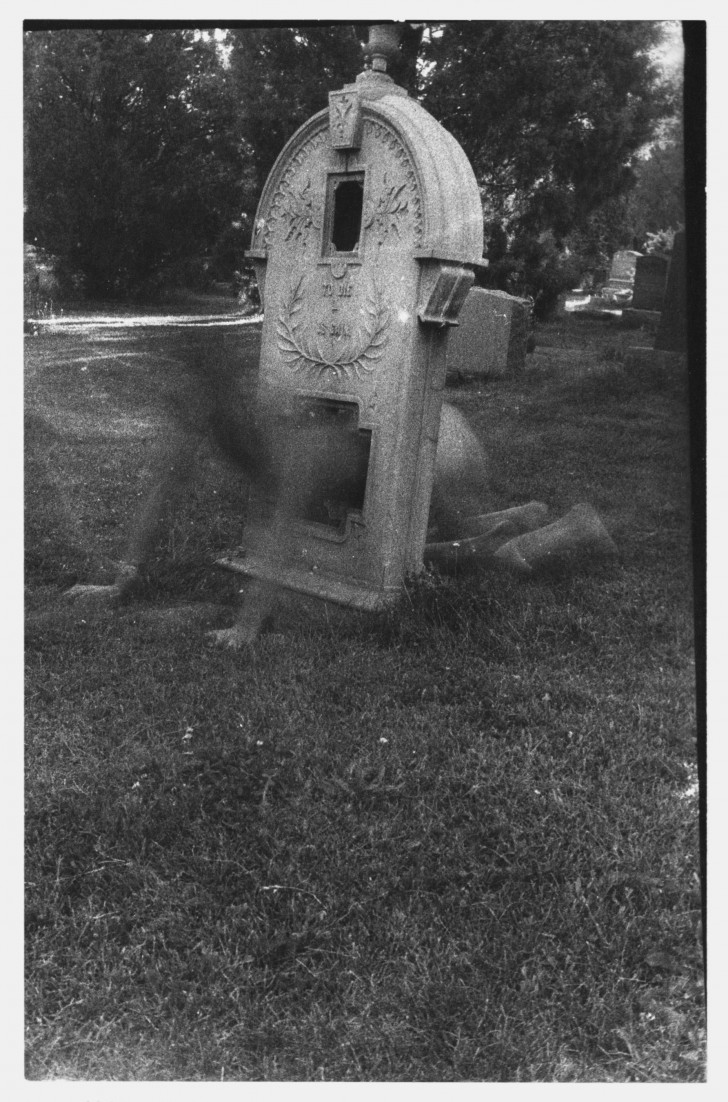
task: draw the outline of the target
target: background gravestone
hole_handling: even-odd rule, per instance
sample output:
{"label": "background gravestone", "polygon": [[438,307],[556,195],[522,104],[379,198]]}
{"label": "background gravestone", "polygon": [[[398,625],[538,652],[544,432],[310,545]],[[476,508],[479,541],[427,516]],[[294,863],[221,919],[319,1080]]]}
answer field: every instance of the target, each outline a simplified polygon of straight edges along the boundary
{"label": "background gravestone", "polygon": [[629,289],[634,282],[636,265],[640,257],[638,252],[631,250],[623,250],[614,254],[611,265],[608,284],[612,289]]}
{"label": "background gravestone", "polygon": [[668,273],[661,318],[655,345],[656,350],[675,352],[685,352],[687,348],[686,274],[685,233],[681,231],[675,235]]}
{"label": "background gravestone", "polygon": [[685,363],[687,348],[687,300],[685,244],[685,234],[681,231],[675,235],[660,320],[654,348],[636,346],[627,350],[625,357],[625,366],[630,369],[663,369],[672,365],[678,367]]}
{"label": "background gravestone", "polygon": [[669,265],[669,260],[665,257],[657,255],[648,255],[639,257],[636,264],[632,308],[636,310],[662,311]]}
{"label": "background gravestone", "polygon": [[461,312],[458,327],[451,333],[447,354],[447,374],[451,381],[463,377],[499,377],[521,373],[524,369],[530,326],[531,305],[529,300],[515,297],[501,291],[476,287],[470,291]]}

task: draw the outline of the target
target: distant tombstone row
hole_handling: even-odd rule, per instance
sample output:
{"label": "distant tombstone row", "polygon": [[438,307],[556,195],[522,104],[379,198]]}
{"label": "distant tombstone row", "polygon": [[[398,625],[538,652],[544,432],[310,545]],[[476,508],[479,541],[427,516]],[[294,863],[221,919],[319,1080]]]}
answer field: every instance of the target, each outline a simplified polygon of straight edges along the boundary
{"label": "distant tombstone row", "polygon": [[[524,370],[531,325],[531,304],[529,300],[513,296],[501,291],[474,287],[467,296],[456,326],[451,332],[447,352],[447,378],[449,382],[472,378],[496,378],[518,374]],[[675,236],[672,259],[656,255],[642,255],[632,250],[623,250],[613,255],[608,284],[613,289],[634,287],[630,313],[635,310],[662,313],[655,348],[670,351],[684,351],[686,327],[684,233]]]}
{"label": "distant tombstone row", "polygon": [[488,378],[519,374],[524,370],[530,327],[531,305],[529,300],[513,296],[501,291],[477,287],[470,290],[460,314],[458,326],[451,332],[447,353],[447,377],[451,382],[461,378]]}

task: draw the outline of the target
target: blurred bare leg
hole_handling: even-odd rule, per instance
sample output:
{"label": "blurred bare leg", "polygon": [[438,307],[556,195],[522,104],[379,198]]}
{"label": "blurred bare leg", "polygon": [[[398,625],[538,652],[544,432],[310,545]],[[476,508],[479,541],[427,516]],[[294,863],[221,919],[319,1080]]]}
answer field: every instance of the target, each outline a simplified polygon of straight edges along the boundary
{"label": "blurred bare leg", "polygon": [[153,462],[154,482],[135,520],[123,555],[118,564],[116,576],[112,585],[75,585],[64,595],[71,600],[91,600],[102,603],[113,603],[127,594],[137,581],[139,568],[150,556],[158,537],[163,520],[172,513],[191,480],[201,439],[197,434],[175,427],[164,440]]}

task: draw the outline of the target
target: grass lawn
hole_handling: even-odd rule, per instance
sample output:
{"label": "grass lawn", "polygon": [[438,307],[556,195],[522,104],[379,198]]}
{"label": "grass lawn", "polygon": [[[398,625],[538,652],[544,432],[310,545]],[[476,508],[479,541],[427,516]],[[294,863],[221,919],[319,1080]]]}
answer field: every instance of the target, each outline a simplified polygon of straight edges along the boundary
{"label": "grass lawn", "polygon": [[[240,578],[210,566],[213,557],[241,540],[245,486],[239,476],[205,452],[196,481],[134,601],[112,611],[65,605],[60,594],[73,580],[108,581],[136,505],[189,332],[154,329],[26,337],[26,825],[27,1077],[89,1080],[702,1081],[705,1075],[695,738],[695,687],[686,379],[677,371],[624,373],[623,350],[641,339],[605,323],[568,318],[541,327],[524,377],[462,387],[448,394],[484,439],[492,464],[492,509],[544,500],[554,520],[578,501],[594,504],[620,549],[619,561],[526,582],[500,574],[412,582],[397,609],[376,616],[284,606],[254,650],[238,654],[207,646],[204,631],[231,623]],[[202,332],[210,354],[237,354],[252,372],[259,338],[255,328]]]}

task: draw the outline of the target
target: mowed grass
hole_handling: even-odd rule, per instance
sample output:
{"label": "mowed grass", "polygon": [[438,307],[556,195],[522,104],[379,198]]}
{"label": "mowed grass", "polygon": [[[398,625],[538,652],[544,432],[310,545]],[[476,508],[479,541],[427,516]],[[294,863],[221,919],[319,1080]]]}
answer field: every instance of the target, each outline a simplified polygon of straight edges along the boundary
{"label": "mowed grass", "polygon": [[[284,604],[254,650],[238,654],[209,647],[204,629],[231,624],[240,579],[209,564],[242,536],[245,482],[204,450],[197,477],[135,601],[111,612],[66,605],[59,595],[73,580],[108,580],[148,474],[149,454],[164,421],[164,397],[191,337],[153,329],[115,339],[44,335],[27,339],[27,793],[27,1074],[30,1079],[366,1081],[703,1081],[704,1001],[701,944],[688,435],[686,380],[678,371],[625,373],[622,353],[639,335],[567,318],[541,329],[524,377],[459,388],[448,395],[471,419],[491,456],[493,509],[541,499],[556,518],[578,501],[595,505],[621,551],[619,560],[526,582],[495,572],[450,581],[428,576],[411,583],[397,608],[376,617]],[[254,372],[258,337],[252,329],[222,336],[204,333],[210,355],[235,354]]]}

